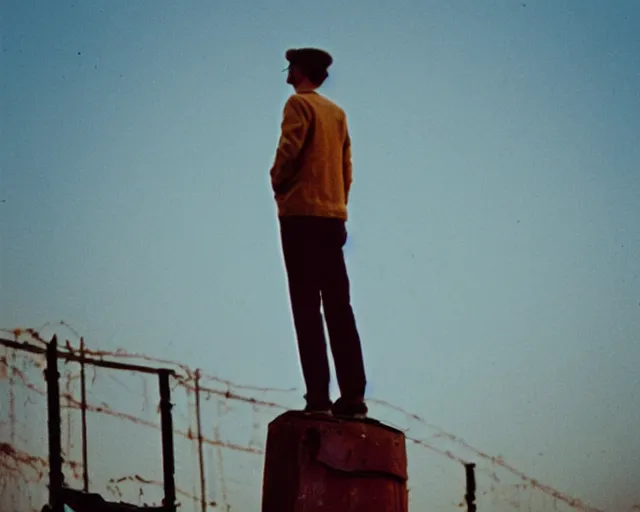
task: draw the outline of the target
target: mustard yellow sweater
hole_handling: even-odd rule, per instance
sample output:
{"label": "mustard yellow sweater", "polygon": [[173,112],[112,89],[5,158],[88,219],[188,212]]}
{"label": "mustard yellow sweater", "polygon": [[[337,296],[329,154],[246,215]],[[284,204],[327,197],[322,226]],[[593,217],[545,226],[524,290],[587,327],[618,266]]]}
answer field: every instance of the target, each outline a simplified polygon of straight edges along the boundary
{"label": "mustard yellow sweater", "polygon": [[347,205],[352,178],[351,145],[345,112],[336,104],[314,91],[295,93],[289,97],[284,107],[280,138],[273,166],[270,171],[271,181],[278,209],[278,216],[305,215],[328,217],[336,217],[347,221]]}

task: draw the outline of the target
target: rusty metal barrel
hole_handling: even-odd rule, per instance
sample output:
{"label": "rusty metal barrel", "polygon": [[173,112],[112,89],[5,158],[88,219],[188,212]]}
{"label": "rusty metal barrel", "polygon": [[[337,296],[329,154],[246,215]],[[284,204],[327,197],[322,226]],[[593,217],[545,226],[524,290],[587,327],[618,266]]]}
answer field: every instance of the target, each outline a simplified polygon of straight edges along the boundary
{"label": "rusty metal barrel", "polygon": [[263,477],[262,500],[262,512],[408,512],[406,442],[402,432],[373,419],[344,419],[328,416],[311,416],[295,411],[288,411],[275,419],[269,424]]}

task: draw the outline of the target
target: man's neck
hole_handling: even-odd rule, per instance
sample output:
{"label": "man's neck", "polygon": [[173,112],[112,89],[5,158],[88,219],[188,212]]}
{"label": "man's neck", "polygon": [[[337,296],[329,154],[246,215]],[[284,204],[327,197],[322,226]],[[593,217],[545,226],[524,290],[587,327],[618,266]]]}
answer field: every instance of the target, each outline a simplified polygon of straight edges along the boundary
{"label": "man's neck", "polygon": [[317,87],[309,83],[302,83],[294,88],[296,93],[314,92],[318,88]]}

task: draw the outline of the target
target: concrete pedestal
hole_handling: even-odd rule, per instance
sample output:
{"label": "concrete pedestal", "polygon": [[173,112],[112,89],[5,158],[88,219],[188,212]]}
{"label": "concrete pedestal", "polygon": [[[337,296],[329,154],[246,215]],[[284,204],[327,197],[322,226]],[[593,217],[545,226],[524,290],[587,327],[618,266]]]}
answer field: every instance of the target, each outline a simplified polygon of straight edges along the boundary
{"label": "concrete pedestal", "polygon": [[341,419],[328,416],[311,416],[290,410],[269,423],[263,481],[262,512],[408,512],[407,487],[407,464],[405,438],[402,432],[374,420]]}

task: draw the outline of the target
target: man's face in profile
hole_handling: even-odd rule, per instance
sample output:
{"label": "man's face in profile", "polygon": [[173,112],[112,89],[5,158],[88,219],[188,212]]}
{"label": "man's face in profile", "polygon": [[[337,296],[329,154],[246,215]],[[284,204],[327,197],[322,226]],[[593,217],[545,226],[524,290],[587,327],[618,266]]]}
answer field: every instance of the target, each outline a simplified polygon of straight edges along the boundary
{"label": "man's face in profile", "polygon": [[286,82],[294,87],[300,83],[302,79],[302,74],[300,70],[295,65],[290,65],[288,69],[288,73]]}

